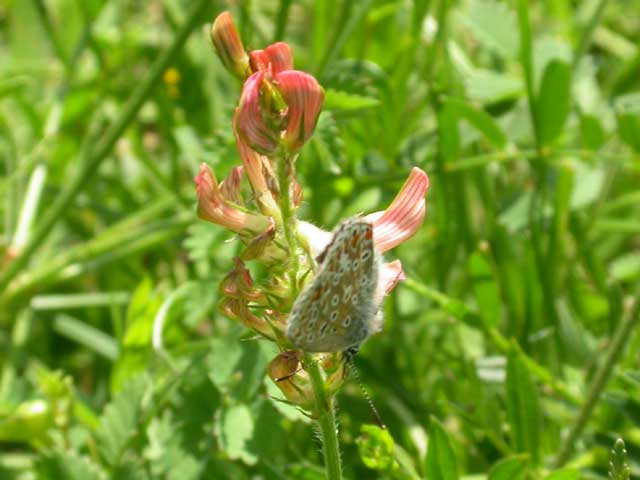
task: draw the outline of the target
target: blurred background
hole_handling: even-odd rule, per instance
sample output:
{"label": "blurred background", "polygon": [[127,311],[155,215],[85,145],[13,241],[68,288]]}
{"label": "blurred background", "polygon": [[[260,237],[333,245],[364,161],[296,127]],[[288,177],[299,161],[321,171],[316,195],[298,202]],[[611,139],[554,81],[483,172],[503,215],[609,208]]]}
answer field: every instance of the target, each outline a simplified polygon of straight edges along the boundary
{"label": "blurred background", "polygon": [[[355,360],[363,380],[388,427],[390,436],[360,430],[374,419],[356,383],[348,380],[337,399],[345,478],[591,479],[626,479],[624,463],[640,476],[640,331],[637,327],[640,278],[640,1],[352,0],[215,1],[211,0],[0,0],[0,479],[195,478],[322,478],[322,458],[311,421],[275,398],[279,392],[264,375],[274,350],[217,312],[219,280],[230,270],[237,245],[226,230],[196,219],[193,179],[200,162],[207,162],[222,179],[239,161],[230,125],[241,87],[222,67],[207,37],[211,22],[221,10],[231,9],[247,47],[254,50],[280,39],[291,44],[296,68],[312,73],[326,90],[325,108],[313,138],[303,149],[297,165],[305,197],[298,215],[330,230],[347,215],[384,209],[415,165],[430,174],[426,221],[416,236],[386,256],[401,259],[408,278],[386,299],[384,332],[368,340]],[[443,452],[440,476],[426,453],[430,444]],[[611,450],[619,436],[627,443],[627,459],[619,452],[610,468]],[[159,322],[165,327],[162,347],[153,333]]]}

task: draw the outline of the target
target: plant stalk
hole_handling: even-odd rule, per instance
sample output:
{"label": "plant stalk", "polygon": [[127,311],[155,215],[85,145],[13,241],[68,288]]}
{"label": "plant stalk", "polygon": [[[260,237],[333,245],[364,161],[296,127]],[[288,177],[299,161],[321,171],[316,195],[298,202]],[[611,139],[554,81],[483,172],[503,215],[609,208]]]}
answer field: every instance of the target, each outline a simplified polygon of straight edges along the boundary
{"label": "plant stalk", "polygon": [[565,464],[573,451],[575,442],[582,432],[591,416],[593,410],[606,386],[616,364],[625,347],[626,343],[640,320],[640,296],[636,297],[628,303],[627,311],[614,334],[613,338],[606,353],[604,361],[595,374],[588,390],[586,399],[559,452],[553,463],[554,468],[559,468]]}
{"label": "plant stalk", "polygon": [[292,204],[290,193],[290,188],[294,174],[294,168],[295,156],[290,156],[283,152],[280,158],[277,175],[280,192],[279,204],[282,217],[282,225],[285,237],[290,254],[291,264],[289,269],[292,292],[294,297],[297,295],[297,278],[299,267],[299,261],[297,251],[297,243],[296,224],[295,209]]}
{"label": "plant stalk", "polygon": [[319,426],[320,426],[322,448],[325,464],[325,474],[327,480],[342,480],[342,473],[339,446],[335,416],[334,402],[332,396],[328,395],[324,385],[324,380],[317,361],[308,356],[305,359],[306,370],[310,377],[315,400]]}

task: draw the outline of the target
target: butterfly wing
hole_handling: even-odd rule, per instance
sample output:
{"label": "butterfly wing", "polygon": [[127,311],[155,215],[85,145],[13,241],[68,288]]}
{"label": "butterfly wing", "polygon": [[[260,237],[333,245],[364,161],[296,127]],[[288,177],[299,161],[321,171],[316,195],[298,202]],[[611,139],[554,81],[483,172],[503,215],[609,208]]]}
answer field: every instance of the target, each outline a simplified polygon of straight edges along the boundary
{"label": "butterfly wing", "polygon": [[295,301],[287,323],[286,336],[296,347],[309,352],[329,352],[340,351],[359,344],[371,334],[372,325],[378,309],[374,299],[378,278],[380,259],[375,249],[371,224],[361,219],[357,218],[345,221],[335,230],[332,240],[320,257],[321,263],[315,276],[306,286]]}

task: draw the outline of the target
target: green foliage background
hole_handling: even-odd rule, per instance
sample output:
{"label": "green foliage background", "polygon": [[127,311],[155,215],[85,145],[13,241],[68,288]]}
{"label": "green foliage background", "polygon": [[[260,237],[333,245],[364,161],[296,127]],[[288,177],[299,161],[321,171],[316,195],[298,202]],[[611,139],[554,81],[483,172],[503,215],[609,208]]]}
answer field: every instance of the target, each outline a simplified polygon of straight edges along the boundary
{"label": "green foliage background", "polygon": [[[210,163],[220,179],[239,162],[229,122],[241,88],[220,66],[207,37],[207,25],[222,9],[232,9],[249,49],[282,39],[292,44],[297,68],[314,74],[327,91],[326,104],[314,139],[303,149],[298,165],[305,199],[299,215],[329,229],[345,216],[382,209],[390,202],[414,164],[430,174],[426,223],[415,237],[388,255],[402,260],[408,279],[385,301],[385,331],[367,341],[357,359],[361,375],[388,427],[388,433],[374,428],[366,400],[352,381],[340,391],[338,412],[345,478],[522,479],[634,478],[640,465],[640,333],[638,324],[640,266],[640,1],[358,0],[295,0],[234,2],[161,0],[3,0],[0,4],[0,211],[2,215],[0,294],[0,478],[38,479],[255,478],[322,479],[322,459],[310,420],[275,399],[279,391],[265,378],[265,366],[276,352],[216,312],[218,282],[229,269],[237,246],[222,229],[195,219],[192,179],[200,162]],[[610,451],[619,436],[625,439],[628,455],[618,443],[609,471]],[[154,343],[153,328],[163,321],[163,344]],[[167,50],[166,64],[153,64]],[[14,259],[27,250],[28,262]]]}

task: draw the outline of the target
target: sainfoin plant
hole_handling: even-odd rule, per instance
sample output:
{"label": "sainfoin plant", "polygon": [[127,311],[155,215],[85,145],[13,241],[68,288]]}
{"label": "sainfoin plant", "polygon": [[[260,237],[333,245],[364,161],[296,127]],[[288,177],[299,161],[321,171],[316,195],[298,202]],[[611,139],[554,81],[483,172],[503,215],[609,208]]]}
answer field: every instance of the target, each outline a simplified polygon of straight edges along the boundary
{"label": "sainfoin plant", "polygon": [[[384,263],[381,255],[413,236],[422,224],[425,214],[425,195],[429,185],[427,174],[415,166],[397,195],[386,210],[346,219],[331,233],[298,218],[297,211],[305,194],[296,178],[296,164],[300,150],[312,136],[323,105],[324,91],[312,75],[294,69],[292,51],[287,43],[277,42],[261,50],[246,51],[229,12],[224,12],[216,18],[211,31],[212,42],[223,65],[243,82],[242,91],[231,123],[242,165],[236,166],[220,183],[210,167],[203,163],[195,179],[199,218],[233,231],[244,245],[220,285],[222,313],[278,345],[279,353],[269,364],[267,373],[283,395],[282,401],[296,405],[319,424],[327,479],[341,478],[340,455],[334,409],[335,396],[347,376],[349,366],[346,361],[366,338],[382,329],[381,307],[383,299],[404,276],[400,260]],[[269,274],[257,283],[252,277],[247,262],[261,263]],[[251,194],[244,195],[243,184],[246,180]]]}

